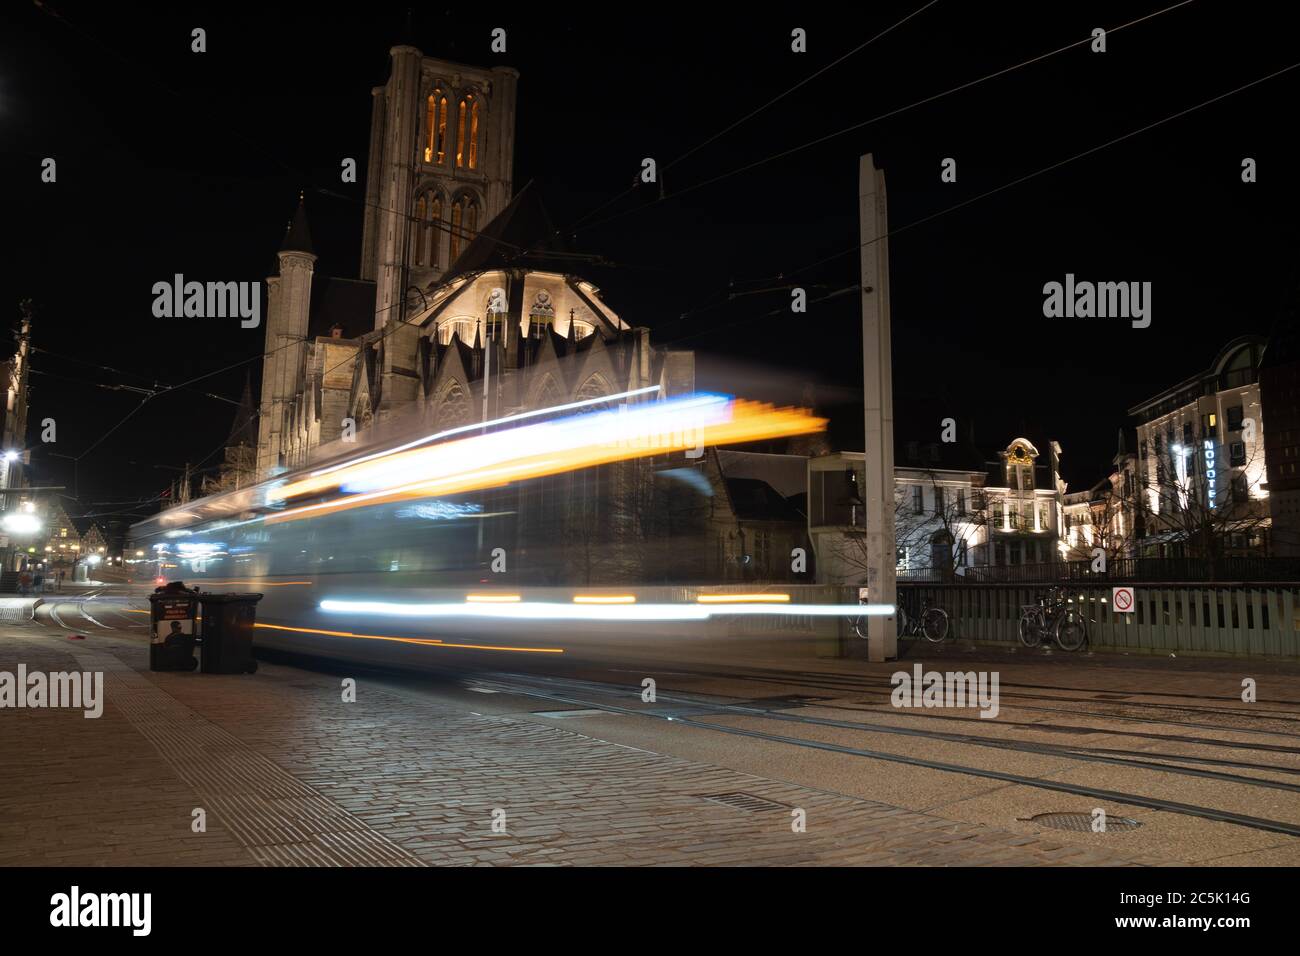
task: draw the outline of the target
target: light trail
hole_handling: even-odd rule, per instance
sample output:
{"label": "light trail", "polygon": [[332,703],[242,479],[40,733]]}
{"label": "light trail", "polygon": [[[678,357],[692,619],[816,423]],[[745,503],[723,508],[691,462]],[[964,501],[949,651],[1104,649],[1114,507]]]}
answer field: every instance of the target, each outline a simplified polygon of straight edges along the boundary
{"label": "light trail", "polygon": [[337,637],[394,642],[431,647],[441,649],[464,649],[524,653],[564,654],[563,648],[543,647],[526,647],[468,644],[446,642],[439,639],[377,635],[261,623],[255,623],[254,627],[281,631],[323,635]]}
{"label": "light trail", "polygon": [[468,492],[614,462],[722,444],[824,431],[826,421],[803,409],[781,408],[720,395],[700,394],[614,411],[593,412],[383,456],[289,483],[272,493],[281,500],[340,489],[351,493],[331,500],[268,515],[267,524],[399,500]]}
{"label": "light trail", "polygon": [[895,606],[884,604],[707,604],[587,604],[528,601],[513,603],[409,603],[328,599],[320,602],[319,609],[328,613],[417,618],[478,618],[523,620],[626,621],[703,621],[715,616],[747,616],[758,615],[792,617],[802,616],[827,617],[887,616],[895,614]]}
{"label": "light trail", "polygon": [[707,604],[752,603],[788,603],[791,595],[784,593],[753,593],[751,594],[715,594],[699,595],[696,599],[698,603]]}
{"label": "light trail", "polygon": [[445,438],[460,434],[465,434],[491,427],[554,413],[602,404],[610,401],[656,393],[662,388],[658,384],[599,397],[582,400],[511,415],[483,422],[460,426],[423,437],[393,448],[373,453],[312,472],[311,477],[320,477],[351,466],[402,452]]}

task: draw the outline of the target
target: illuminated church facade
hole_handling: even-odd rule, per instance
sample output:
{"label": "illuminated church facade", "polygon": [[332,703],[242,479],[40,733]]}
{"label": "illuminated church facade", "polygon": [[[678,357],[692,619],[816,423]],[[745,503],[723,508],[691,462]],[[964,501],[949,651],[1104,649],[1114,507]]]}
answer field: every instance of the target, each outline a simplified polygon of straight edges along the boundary
{"label": "illuminated church facade", "polygon": [[694,390],[694,353],[652,347],[648,329],[630,326],[581,272],[585,258],[563,247],[533,185],[514,193],[513,168],[517,72],[507,67],[483,69],[426,57],[414,46],[393,47],[388,83],[374,89],[360,269],[356,279],[318,273],[307,214],[301,201],[278,253],[278,274],[269,278],[256,462],[258,480],[298,467],[336,450],[354,431],[357,442],[395,418],[416,419],[429,433],[534,409],[656,386],[644,400],[658,400]]}

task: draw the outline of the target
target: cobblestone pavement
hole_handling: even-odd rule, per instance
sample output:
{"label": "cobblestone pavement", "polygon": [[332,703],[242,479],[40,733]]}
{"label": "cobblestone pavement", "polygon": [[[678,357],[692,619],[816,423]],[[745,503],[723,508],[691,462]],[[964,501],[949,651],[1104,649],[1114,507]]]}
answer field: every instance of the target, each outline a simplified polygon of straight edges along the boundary
{"label": "cobblestone pavement", "polygon": [[[257,676],[149,673],[143,639],[99,630],[81,642],[51,628],[0,626],[0,670],[104,670],[106,704],[101,719],[85,719],[80,710],[0,709],[0,863],[11,865],[437,865],[547,864],[686,865],[1074,865],[1159,864],[1166,861],[962,822],[587,737],[575,731],[515,717],[473,713],[467,706],[396,692],[360,678],[356,703],[342,703],[339,677],[264,663]],[[806,833],[792,830],[794,809],[806,812]],[[748,810],[727,804],[727,794],[749,795]],[[206,832],[193,832],[194,810],[206,812]]]}

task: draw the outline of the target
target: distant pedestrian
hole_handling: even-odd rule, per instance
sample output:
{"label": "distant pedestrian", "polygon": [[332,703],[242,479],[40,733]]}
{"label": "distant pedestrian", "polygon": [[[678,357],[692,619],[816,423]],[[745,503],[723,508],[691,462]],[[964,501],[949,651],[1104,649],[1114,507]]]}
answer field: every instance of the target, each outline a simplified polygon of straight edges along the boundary
{"label": "distant pedestrian", "polygon": [[24,596],[28,594],[32,584],[32,575],[28,569],[24,567],[21,572],[19,578],[20,590],[20,594]]}
{"label": "distant pedestrian", "polygon": [[60,568],[57,573],[56,589],[61,592],[66,571]]}
{"label": "distant pedestrian", "polygon": [[33,578],[33,588],[35,594],[41,594],[44,581],[44,575],[42,571],[38,569]]}

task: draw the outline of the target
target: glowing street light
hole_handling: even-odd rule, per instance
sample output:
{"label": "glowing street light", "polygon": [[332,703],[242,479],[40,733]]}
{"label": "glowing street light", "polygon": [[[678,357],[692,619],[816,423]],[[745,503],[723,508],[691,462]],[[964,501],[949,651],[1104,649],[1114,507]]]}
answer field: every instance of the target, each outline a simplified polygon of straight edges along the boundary
{"label": "glowing street light", "polygon": [[7,513],[3,520],[3,526],[7,532],[17,535],[28,535],[38,533],[41,528],[41,522],[34,514],[23,511]]}

